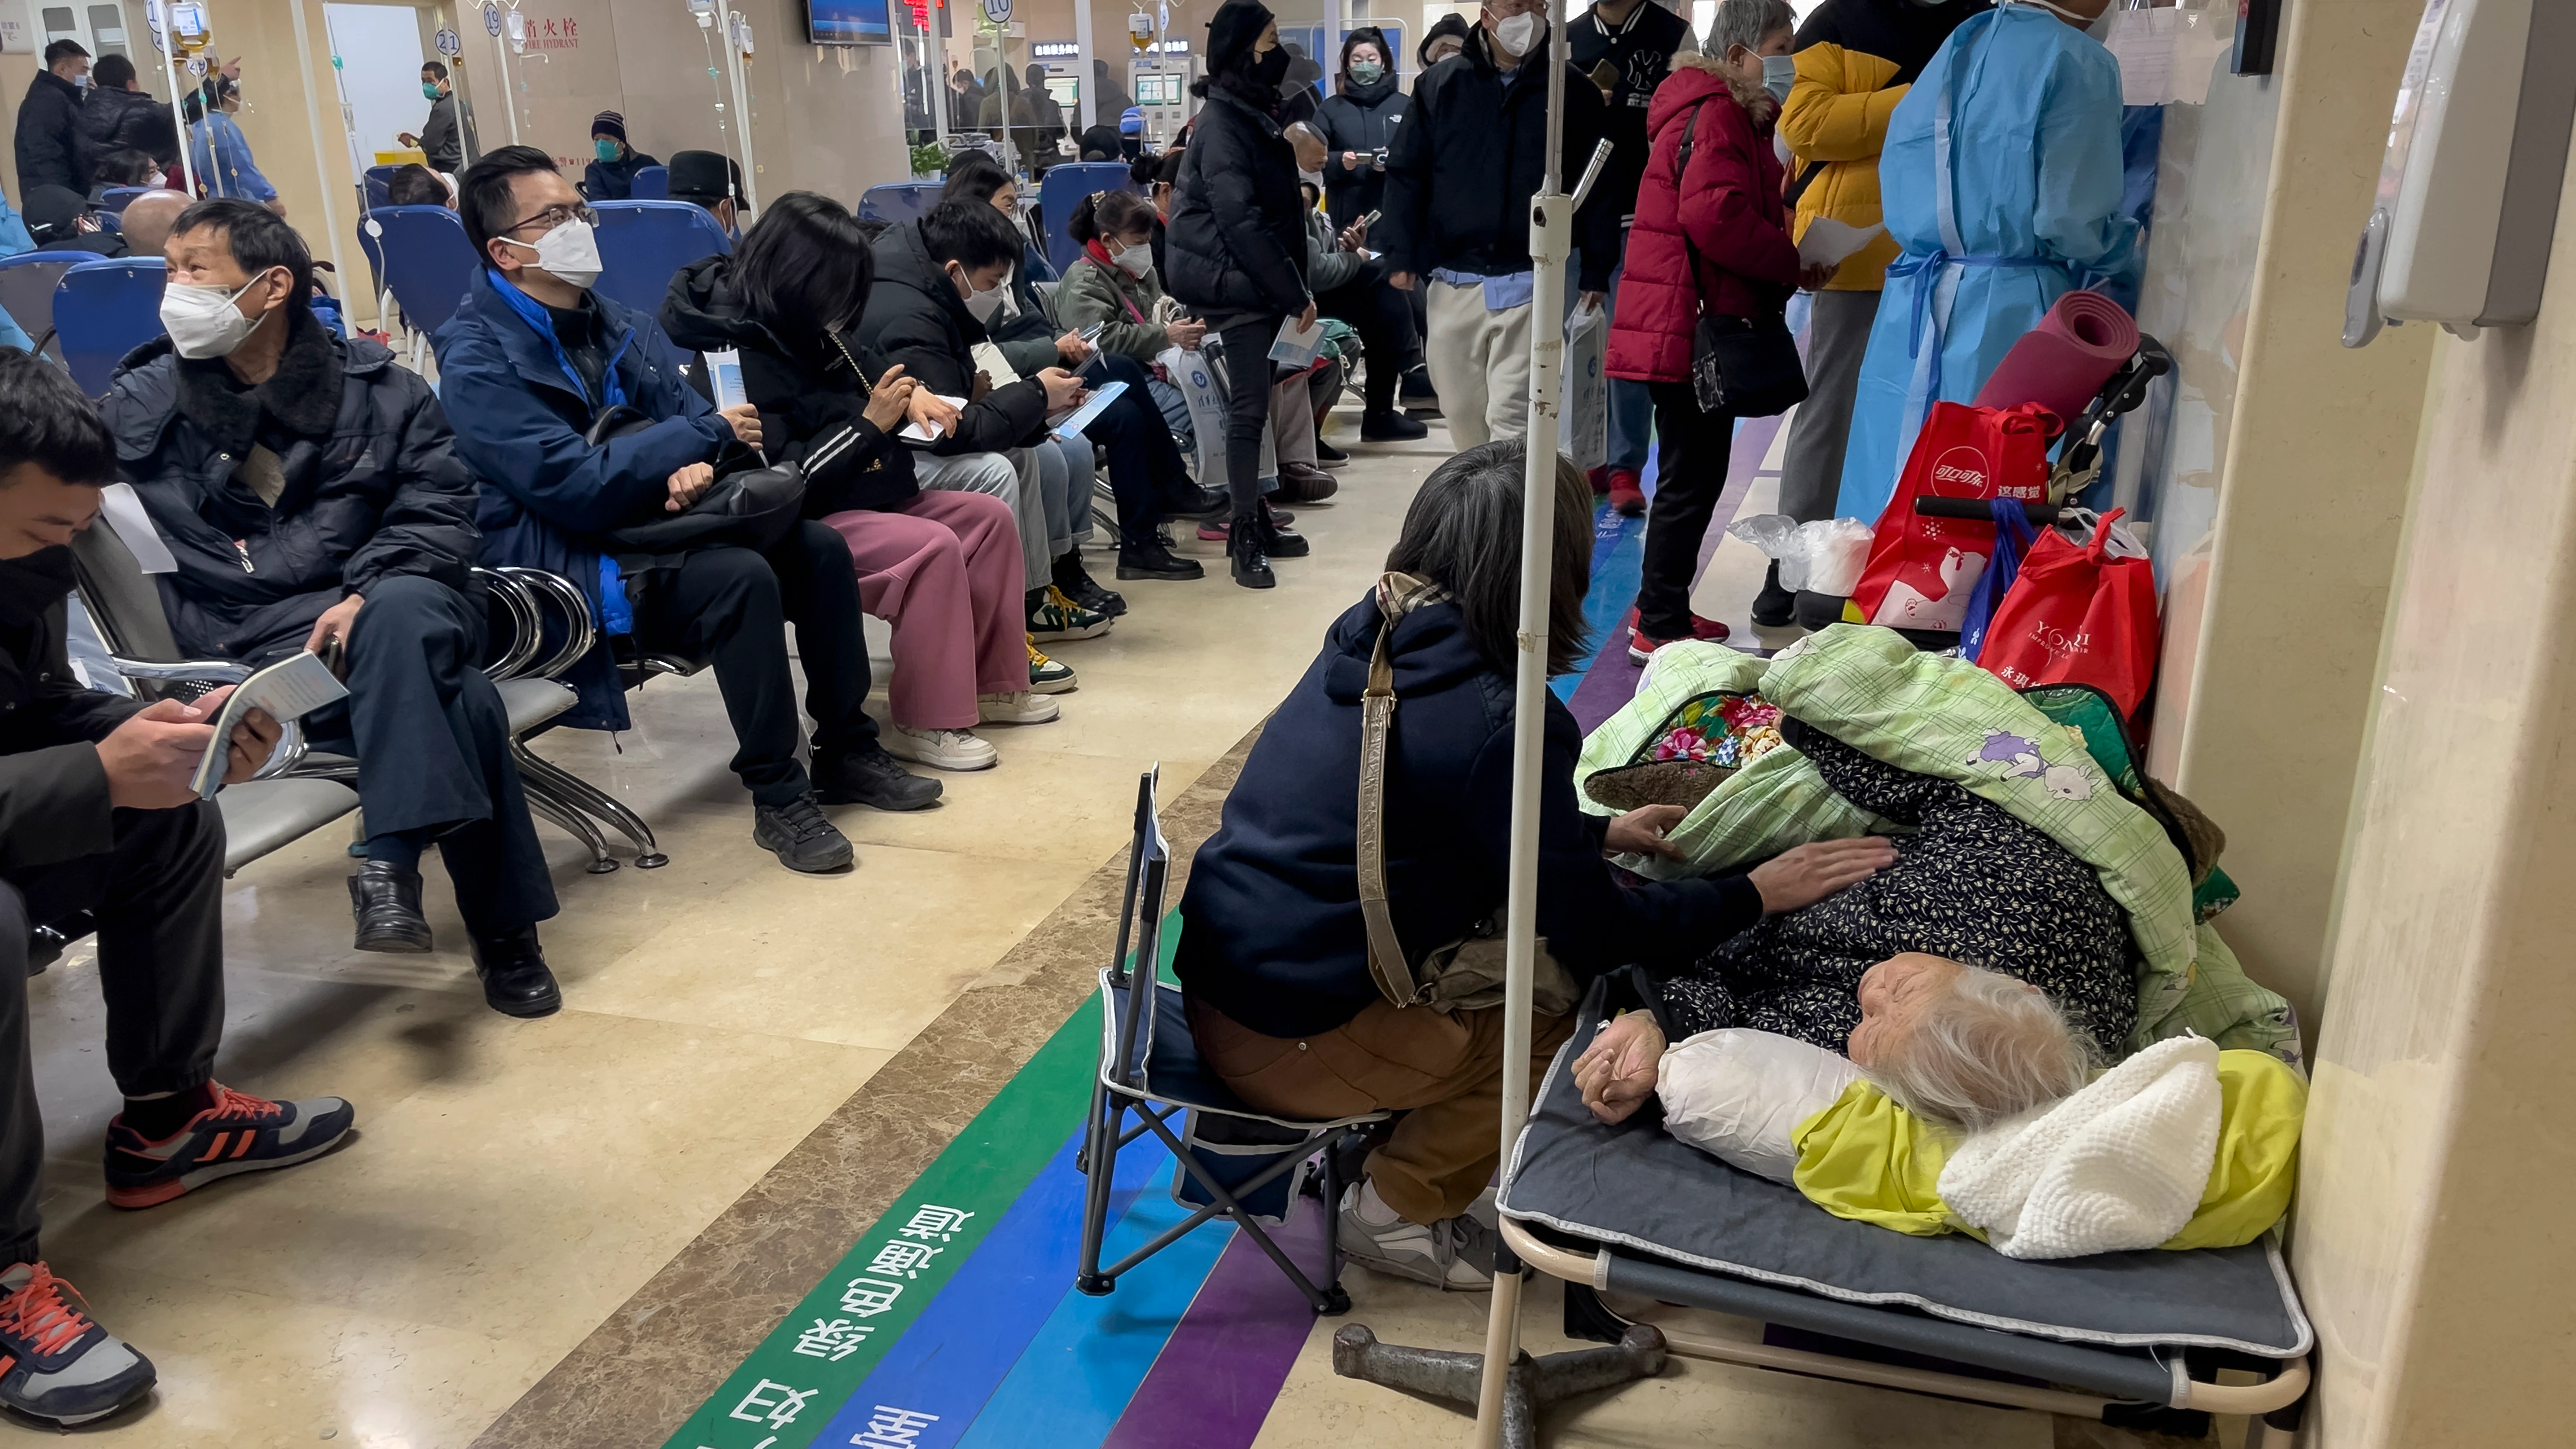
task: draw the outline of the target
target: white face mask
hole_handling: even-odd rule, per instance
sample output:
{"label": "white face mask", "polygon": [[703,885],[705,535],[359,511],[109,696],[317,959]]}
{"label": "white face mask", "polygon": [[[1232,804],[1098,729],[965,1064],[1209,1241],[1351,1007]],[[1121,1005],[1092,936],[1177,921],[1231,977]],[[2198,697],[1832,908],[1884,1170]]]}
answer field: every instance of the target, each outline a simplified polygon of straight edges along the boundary
{"label": "white face mask", "polygon": [[1495,31],[1497,41],[1506,52],[1516,58],[1527,55],[1535,43],[1541,23],[1537,14],[1526,13],[1508,17],[1500,21]]}
{"label": "white face mask", "polygon": [[265,318],[246,316],[233,304],[265,278],[255,278],[240,289],[229,292],[218,285],[173,284],[166,287],[159,308],[160,317],[178,355],[184,359],[199,360],[225,357],[236,351]]}
{"label": "white face mask", "polygon": [[979,322],[988,322],[1002,306],[1004,299],[1004,286],[998,280],[992,288],[974,289],[963,268],[959,266],[951,274],[956,284],[962,289],[966,308]]}
{"label": "white face mask", "polygon": [[1153,264],[1150,245],[1129,245],[1111,257],[1115,265],[1132,277],[1142,279],[1152,270]]}
{"label": "white face mask", "polygon": [[537,254],[536,266],[557,279],[573,287],[587,289],[596,283],[603,269],[592,224],[573,217],[553,228],[532,245],[504,237],[505,244],[533,251]]}
{"label": "white face mask", "polygon": [[1776,101],[1784,104],[1795,80],[1795,60],[1789,56],[1767,56],[1761,58],[1764,73],[1763,84]]}

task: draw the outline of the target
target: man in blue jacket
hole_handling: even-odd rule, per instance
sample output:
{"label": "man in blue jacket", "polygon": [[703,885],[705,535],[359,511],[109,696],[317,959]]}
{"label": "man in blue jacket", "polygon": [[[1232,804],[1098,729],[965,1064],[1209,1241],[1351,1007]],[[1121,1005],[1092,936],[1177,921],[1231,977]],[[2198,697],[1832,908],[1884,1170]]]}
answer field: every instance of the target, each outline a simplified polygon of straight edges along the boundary
{"label": "man in blue jacket", "polygon": [[[470,422],[456,448],[485,484],[478,518],[492,562],[545,568],[583,583],[604,626],[602,643],[573,679],[585,696],[565,722],[614,729],[628,723],[606,636],[630,634],[643,652],[677,652],[710,660],[739,746],[731,766],[753,795],[756,843],[799,872],[845,869],[855,852],[819,804],[858,802],[894,810],[922,808],[939,798],[939,783],[910,775],[883,748],[863,706],[870,684],[856,578],[847,544],[829,527],[803,520],[766,553],[720,544],[623,562],[601,536],[611,529],[684,510],[710,487],[729,449],[760,444],[759,415],[748,404],[719,413],[683,379],[677,352],[654,321],[590,290],[601,268],[589,209],[543,150],[513,146],[489,153],[460,179],[459,214],[482,261],[464,303],[435,337],[445,407]],[[799,720],[784,631],[794,622],[814,726],[812,776],[797,757]],[[604,410],[629,407],[639,425],[593,443],[586,438]]]}
{"label": "man in blue jacket", "polygon": [[433,947],[418,868],[425,847],[438,842],[490,1006],[527,1018],[559,1010],[561,995],[539,949],[536,926],[559,909],[515,766],[505,705],[481,668],[487,647],[483,589],[470,572],[479,552],[473,479],[455,457],[449,426],[428,386],[374,342],[333,337],[311,309],[312,264],[302,237],[266,207],[235,197],[197,202],[177,218],[165,248],[170,277],[160,312],[168,333],[134,352],[114,380],[103,410],[123,468],[178,568],[158,576],[165,611],[183,651],[261,663],[304,649],[338,663],[352,696],[305,721],[316,746],[357,757],[367,859],[349,882],[358,950],[423,953]]}

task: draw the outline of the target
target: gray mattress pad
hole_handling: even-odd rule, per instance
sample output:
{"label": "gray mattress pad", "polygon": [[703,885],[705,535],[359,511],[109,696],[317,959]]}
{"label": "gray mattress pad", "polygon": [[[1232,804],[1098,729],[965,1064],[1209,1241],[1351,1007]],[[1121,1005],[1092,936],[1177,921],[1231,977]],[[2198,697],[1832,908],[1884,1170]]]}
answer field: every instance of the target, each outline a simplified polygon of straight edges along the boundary
{"label": "gray mattress pad", "polygon": [[2308,1353],[2314,1337],[2273,1237],[2235,1248],[2113,1253],[2050,1261],[2014,1261],[1966,1234],[1923,1238],[1832,1215],[1790,1187],[1744,1172],[1671,1137],[1653,1103],[1623,1124],[1604,1126],[1583,1107],[1569,1067],[1599,1026],[1587,1021],[1561,1050],[1544,1078],[1538,1103],[1508,1163],[1498,1205],[1503,1215],[1614,1251],[1834,1299],[2077,1344],[2124,1347],[2215,1347],[2281,1360]]}

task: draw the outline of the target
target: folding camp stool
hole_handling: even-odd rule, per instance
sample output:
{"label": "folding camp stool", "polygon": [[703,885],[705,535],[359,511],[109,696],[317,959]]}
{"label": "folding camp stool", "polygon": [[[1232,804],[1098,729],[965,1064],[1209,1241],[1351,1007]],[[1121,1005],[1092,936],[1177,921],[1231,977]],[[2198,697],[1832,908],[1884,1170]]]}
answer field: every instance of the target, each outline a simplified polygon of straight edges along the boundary
{"label": "folding camp stool", "polygon": [[[1189,1032],[1181,990],[1157,981],[1169,856],[1156,805],[1157,766],[1142,775],[1115,955],[1100,975],[1104,1025],[1100,1067],[1079,1164],[1088,1178],[1077,1290],[1096,1297],[1112,1293],[1117,1279],[1212,1218],[1232,1221],[1275,1263],[1319,1314],[1347,1313],[1351,1302],[1339,1283],[1338,1208],[1342,1185],[1331,1146],[1343,1133],[1387,1118],[1382,1111],[1328,1120],[1287,1119],[1259,1112],[1238,1098],[1200,1059]],[[1100,1263],[1117,1152],[1150,1131],[1177,1159],[1171,1194],[1191,1215],[1105,1270]],[[1326,1251],[1322,1287],[1292,1260],[1264,1227],[1283,1225],[1298,1201],[1307,1170],[1320,1152]]]}

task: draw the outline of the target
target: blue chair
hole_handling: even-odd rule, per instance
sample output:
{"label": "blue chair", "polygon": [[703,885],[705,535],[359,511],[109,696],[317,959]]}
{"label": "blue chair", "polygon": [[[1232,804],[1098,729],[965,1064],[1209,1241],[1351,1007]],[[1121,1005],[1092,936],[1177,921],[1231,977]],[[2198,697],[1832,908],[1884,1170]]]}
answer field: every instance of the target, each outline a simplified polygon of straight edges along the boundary
{"label": "blue chair", "polygon": [[669,170],[666,164],[637,168],[630,180],[630,200],[669,200],[668,180]]}
{"label": "blue chair", "polygon": [[60,364],[63,360],[54,325],[54,294],[62,276],[79,263],[107,260],[101,253],[65,250],[37,251],[0,258],[0,310],[17,322],[35,344],[37,352]]}
{"label": "blue chair", "polygon": [[1071,236],[1067,224],[1076,202],[1083,196],[1102,191],[1139,191],[1125,163],[1101,162],[1059,164],[1047,170],[1040,184],[1039,204],[1045,223],[1047,259],[1060,275],[1082,253],[1082,245]]}
{"label": "blue chair", "polygon": [[101,192],[100,211],[118,216],[132,200],[156,188],[142,187],[110,187]]}
{"label": "blue chair", "polygon": [[371,211],[391,206],[389,189],[390,177],[402,167],[398,165],[376,165],[366,169],[362,176],[366,207]]}
{"label": "blue chair", "polygon": [[917,220],[936,204],[938,196],[944,186],[944,181],[914,181],[873,185],[863,193],[857,212],[859,219],[887,223],[899,223]]}
{"label": "blue chair", "polygon": [[604,270],[594,290],[650,316],[657,316],[675,274],[686,265],[712,255],[731,255],[732,247],[722,228],[706,210],[687,202],[630,200],[595,203],[597,240]]}
{"label": "blue chair", "polygon": [[53,314],[62,356],[77,383],[93,398],[105,397],[118,364],[129,352],[164,332],[158,309],[166,282],[166,264],[160,259],[99,259],[75,265],[62,275],[55,292]]}
{"label": "blue chair", "polygon": [[456,213],[441,205],[414,205],[373,209],[359,225],[358,242],[401,311],[413,336],[412,365],[419,370],[429,335],[450,318],[466,296],[477,257]]}

